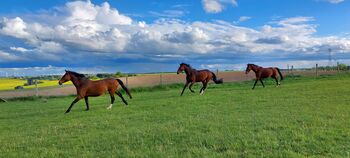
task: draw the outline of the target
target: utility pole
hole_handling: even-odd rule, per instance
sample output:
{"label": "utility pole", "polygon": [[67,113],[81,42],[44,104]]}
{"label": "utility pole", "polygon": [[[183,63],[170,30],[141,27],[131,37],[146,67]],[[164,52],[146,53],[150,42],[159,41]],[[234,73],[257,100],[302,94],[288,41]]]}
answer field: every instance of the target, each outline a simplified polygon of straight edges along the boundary
{"label": "utility pole", "polygon": [[329,48],[328,50],[329,54],[328,59],[328,66],[330,66],[331,68],[332,64],[332,49]]}

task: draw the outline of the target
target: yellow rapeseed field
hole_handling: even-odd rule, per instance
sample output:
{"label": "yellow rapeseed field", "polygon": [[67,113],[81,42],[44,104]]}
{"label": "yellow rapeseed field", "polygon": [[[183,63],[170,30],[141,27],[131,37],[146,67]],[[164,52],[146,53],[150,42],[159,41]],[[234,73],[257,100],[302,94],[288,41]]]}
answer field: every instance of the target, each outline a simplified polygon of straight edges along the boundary
{"label": "yellow rapeseed field", "polygon": [[[35,88],[35,85],[27,86],[23,86],[27,81],[28,80],[18,79],[0,78],[0,91],[3,90],[14,90],[14,87],[18,86],[22,86],[25,88],[23,89],[28,89]],[[58,85],[58,80],[39,80],[40,82],[44,82],[39,84],[38,85],[39,88],[45,87],[56,86]],[[70,83],[64,83],[67,84],[72,84]]]}

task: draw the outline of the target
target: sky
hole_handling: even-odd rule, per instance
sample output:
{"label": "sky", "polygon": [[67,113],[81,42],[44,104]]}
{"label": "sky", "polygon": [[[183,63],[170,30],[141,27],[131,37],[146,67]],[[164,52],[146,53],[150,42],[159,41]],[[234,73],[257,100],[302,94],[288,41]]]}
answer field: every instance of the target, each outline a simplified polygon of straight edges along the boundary
{"label": "sky", "polygon": [[[0,12],[0,76],[13,75],[32,75],[61,74],[67,69],[84,73],[123,72],[128,73],[175,72],[182,61],[189,64],[198,69],[225,70],[243,70],[248,62],[266,66],[277,66],[283,68],[293,64],[295,68],[312,67],[317,63],[321,65],[335,64],[337,62],[350,64],[350,0],[207,0],[109,0],[71,1],[59,0],[41,1],[23,0],[2,1]],[[331,53],[331,62],[328,61]]]}

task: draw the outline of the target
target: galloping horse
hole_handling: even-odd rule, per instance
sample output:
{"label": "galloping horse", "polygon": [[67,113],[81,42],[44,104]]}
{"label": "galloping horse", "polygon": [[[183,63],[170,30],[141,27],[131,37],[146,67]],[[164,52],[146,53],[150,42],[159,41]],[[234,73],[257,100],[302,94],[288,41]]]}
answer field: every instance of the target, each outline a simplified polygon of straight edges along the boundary
{"label": "galloping horse", "polygon": [[90,110],[89,109],[88,97],[95,97],[99,96],[103,94],[107,91],[109,92],[111,99],[111,103],[107,109],[111,109],[113,105],[115,99],[114,97],[114,93],[116,93],[122,100],[127,106],[128,104],[125,100],[122,95],[117,89],[119,85],[125,90],[127,94],[130,98],[131,99],[132,97],[129,91],[122,81],[119,79],[111,78],[94,81],[91,80],[86,77],[82,74],[77,73],[72,71],[67,71],[67,69],[65,73],[59,81],[59,85],[61,85],[64,83],[68,81],[72,81],[72,82],[76,88],[77,92],[77,96],[65,113],[69,113],[71,109],[74,105],[76,103],[83,98],[85,99],[86,106],[86,110]]}
{"label": "galloping horse", "polygon": [[264,68],[254,64],[247,64],[246,73],[247,75],[251,70],[255,72],[256,76],[256,80],[252,89],[254,89],[256,85],[258,80],[260,81],[264,88],[265,86],[262,80],[262,79],[270,77],[275,79],[277,86],[281,85],[280,84],[280,82],[278,80],[277,73],[279,74],[280,78],[280,80],[283,80],[283,77],[281,73],[279,68],[275,67]]}
{"label": "galloping horse", "polygon": [[212,72],[208,70],[200,70],[192,69],[190,65],[183,63],[181,63],[177,71],[177,75],[178,74],[184,71],[185,71],[186,75],[186,83],[181,93],[181,97],[183,95],[184,91],[188,85],[190,83],[191,83],[189,87],[190,90],[193,94],[194,92],[192,89],[193,84],[197,82],[202,82],[203,85],[200,91],[200,95],[202,95],[207,87],[208,82],[212,79],[216,84],[221,84],[223,83],[223,79],[221,79],[217,80],[216,75]]}

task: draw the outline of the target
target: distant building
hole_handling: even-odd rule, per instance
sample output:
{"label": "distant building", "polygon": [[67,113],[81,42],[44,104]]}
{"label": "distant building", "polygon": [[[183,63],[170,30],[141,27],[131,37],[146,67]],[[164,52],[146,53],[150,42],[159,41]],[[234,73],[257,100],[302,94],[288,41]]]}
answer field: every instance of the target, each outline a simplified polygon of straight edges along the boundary
{"label": "distant building", "polygon": [[29,79],[27,79],[27,85],[34,85],[35,84],[35,80],[31,78]]}

